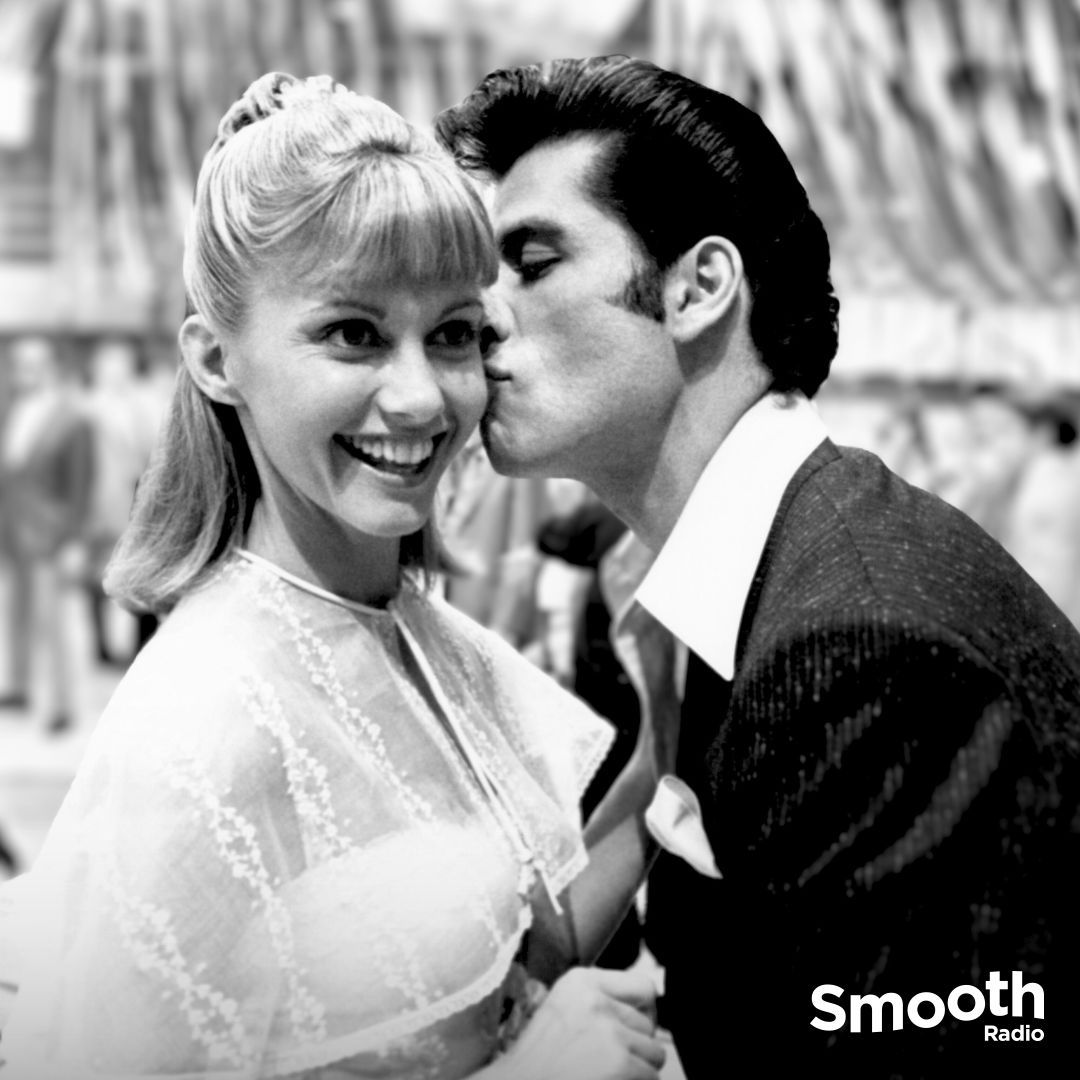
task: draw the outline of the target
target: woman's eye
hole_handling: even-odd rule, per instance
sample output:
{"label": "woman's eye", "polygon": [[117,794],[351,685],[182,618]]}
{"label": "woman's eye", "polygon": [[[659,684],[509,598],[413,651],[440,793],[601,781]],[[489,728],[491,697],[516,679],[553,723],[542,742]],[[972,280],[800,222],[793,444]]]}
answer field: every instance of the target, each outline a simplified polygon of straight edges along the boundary
{"label": "woman's eye", "polygon": [[326,338],[331,344],[350,348],[367,347],[373,347],[381,344],[382,340],[375,326],[370,321],[359,319],[351,319],[343,321],[332,326],[327,331]]}
{"label": "woman's eye", "polygon": [[433,345],[454,349],[471,347],[479,341],[479,327],[474,323],[463,320],[454,320],[439,327],[432,336]]}

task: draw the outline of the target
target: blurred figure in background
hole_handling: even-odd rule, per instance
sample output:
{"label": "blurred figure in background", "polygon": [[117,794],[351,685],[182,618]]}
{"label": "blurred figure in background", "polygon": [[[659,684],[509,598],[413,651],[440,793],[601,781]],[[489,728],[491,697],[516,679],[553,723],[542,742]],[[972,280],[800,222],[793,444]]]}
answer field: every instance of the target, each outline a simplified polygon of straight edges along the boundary
{"label": "blurred figure in background", "polygon": [[0,542],[10,562],[12,579],[6,618],[6,641],[9,652],[8,689],[0,698],[0,708],[26,708],[31,704],[32,650],[37,643],[43,647],[47,670],[43,707],[50,732],[60,732],[71,725],[69,648],[60,616],[63,587],[63,553],[79,537],[86,522],[92,479],[91,428],[64,374],[54,344],[45,337],[31,336],[18,339],[11,346],[12,401],[0,442]]}
{"label": "blurred figure in background", "polygon": [[[136,342],[118,336],[100,339],[90,357],[91,388],[87,401],[87,413],[93,429],[94,479],[86,536],[86,560],[84,584],[89,600],[90,615],[97,659],[104,663],[125,664],[130,660],[136,629],[122,643],[111,640],[109,612],[113,605],[106,597],[102,585],[105,567],[127,523],[137,482],[148,462],[160,419],[139,375],[139,352]],[[124,619],[135,618],[125,612]]]}
{"label": "blurred figure in background", "polygon": [[475,431],[463,450],[449,466],[442,490],[440,531],[453,565],[445,580],[445,596],[457,608],[494,632],[526,654],[537,633],[536,582],[541,558],[535,540],[549,509],[545,481],[504,477],[494,471],[481,444],[479,436]]}
{"label": "blurred figure in background", "polygon": [[1080,627],[1080,502],[1075,495],[1080,489],[1080,448],[1077,443],[1077,419],[1064,409],[1046,407],[1035,410],[1030,419],[1032,429],[1025,467],[1018,479],[1010,506],[1010,514],[1002,543],[1056,602],[1075,625]]}

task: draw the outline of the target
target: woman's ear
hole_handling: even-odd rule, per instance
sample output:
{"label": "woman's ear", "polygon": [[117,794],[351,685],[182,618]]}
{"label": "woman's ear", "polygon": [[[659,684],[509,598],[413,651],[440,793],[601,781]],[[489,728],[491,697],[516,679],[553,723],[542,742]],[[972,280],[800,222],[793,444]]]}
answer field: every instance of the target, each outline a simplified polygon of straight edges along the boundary
{"label": "woman's ear", "polygon": [[682,256],[669,273],[666,290],[668,327],[676,343],[688,343],[722,320],[732,307],[744,280],[743,262],[738,248],[726,237],[710,236],[699,241]]}
{"label": "woman's ear", "polygon": [[180,329],[178,339],[183,360],[192,378],[201,391],[213,401],[234,406],[242,403],[242,398],[230,379],[226,362],[226,349],[218,336],[200,314],[187,316]]}

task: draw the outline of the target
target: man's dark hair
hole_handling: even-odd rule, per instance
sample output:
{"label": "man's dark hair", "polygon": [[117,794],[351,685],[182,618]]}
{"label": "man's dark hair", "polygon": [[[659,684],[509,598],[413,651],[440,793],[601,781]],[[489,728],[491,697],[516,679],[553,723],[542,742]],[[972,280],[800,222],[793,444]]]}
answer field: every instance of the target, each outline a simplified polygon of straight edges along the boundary
{"label": "man's dark hair", "polygon": [[558,61],[493,72],[463,102],[436,118],[436,133],[464,168],[502,179],[522,156],[541,144],[582,134],[600,138],[600,151],[586,180],[587,195],[636,234],[647,264],[626,299],[655,317],[659,277],[699,240],[707,235],[723,235],[739,248],[753,300],[749,330],[777,390],[800,389],[812,396],[826,377],[837,347],[837,301],[830,281],[828,238],[785,154],[758,115],[726,95],[640,59],[614,56]]}

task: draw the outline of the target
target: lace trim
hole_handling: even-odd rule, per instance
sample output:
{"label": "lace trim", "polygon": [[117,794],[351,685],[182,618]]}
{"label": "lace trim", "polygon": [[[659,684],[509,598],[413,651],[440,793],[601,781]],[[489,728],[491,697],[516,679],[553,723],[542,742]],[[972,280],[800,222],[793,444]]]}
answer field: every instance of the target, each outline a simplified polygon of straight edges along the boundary
{"label": "lace trim", "polygon": [[267,1053],[262,1064],[267,1075],[279,1076],[325,1066],[364,1053],[376,1052],[479,1004],[505,982],[525,934],[532,924],[532,909],[527,903],[521,909],[517,927],[500,948],[488,969],[469,984],[429,1005],[421,1012],[394,1018],[359,1032],[316,1045],[301,1046],[281,1053]]}
{"label": "lace trim", "polygon": [[[600,727],[590,740],[588,748],[579,748],[575,774],[577,785],[577,796],[580,801],[608,754],[615,739],[615,731],[613,727]],[[609,723],[598,717],[602,725]]]}
{"label": "lace trim", "polygon": [[585,870],[589,862],[588,852],[582,844],[576,850],[568,862],[564,863],[550,879],[550,887],[557,897],[567,888],[569,884]]}

